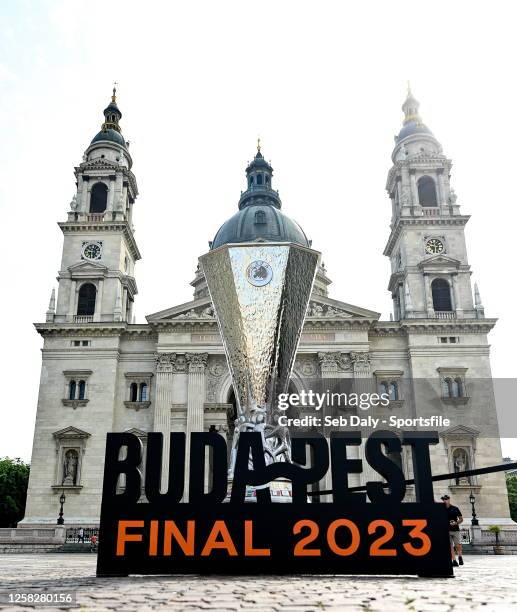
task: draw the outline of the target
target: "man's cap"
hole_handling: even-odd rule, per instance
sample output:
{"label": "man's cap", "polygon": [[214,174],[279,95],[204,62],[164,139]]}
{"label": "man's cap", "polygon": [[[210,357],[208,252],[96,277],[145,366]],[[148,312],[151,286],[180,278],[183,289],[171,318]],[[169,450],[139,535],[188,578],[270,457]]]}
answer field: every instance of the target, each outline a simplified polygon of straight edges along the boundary
{"label": "man's cap", "polygon": [[442,502],[443,501],[448,500],[451,498],[447,495],[445,495],[441,497]]}

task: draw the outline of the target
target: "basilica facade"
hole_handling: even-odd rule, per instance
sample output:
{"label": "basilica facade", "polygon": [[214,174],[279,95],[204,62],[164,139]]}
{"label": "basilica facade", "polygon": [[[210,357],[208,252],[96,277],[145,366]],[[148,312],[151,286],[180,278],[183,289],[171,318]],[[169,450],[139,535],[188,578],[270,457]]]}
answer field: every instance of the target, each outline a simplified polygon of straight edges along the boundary
{"label": "basilica facade", "polygon": [[[66,493],[66,525],[97,526],[99,520],[106,433],[127,430],[140,437],[145,447],[147,432],[189,432],[214,430],[231,439],[235,414],[235,396],[206,282],[199,265],[192,282],[193,300],[147,316],[145,325],[133,323],[133,306],[137,293],[135,265],[141,256],[134,235],[132,212],[139,193],[128,145],[121,132],[119,109],[114,91],[100,131],[92,140],[75,171],[77,188],[65,220],[59,223],[64,239],[57,295],[53,291],[45,321],[35,325],[44,341],[41,376],[26,511],[22,526],[55,524],[61,493]],[[464,233],[469,217],[463,214],[451,184],[451,164],[437,139],[422,121],[417,100],[408,91],[402,128],[396,137],[386,187],[393,211],[384,253],[392,263],[388,288],[393,298],[393,315],[383,322],[377,312],[336,299],[329,290],[331,283],[323,263],[318,269],[293,372],[291,389],[302,390],[306,379],[356,379],[390,395],[389,411],[452,415],[450,427],[440,429],[440,443],[432,449],[433,473],[446,473],[501,463],[499,433],[488,435],[482,425],[497,422],[491,378],[488,334],[497,321],[485,315],[478,289],[472,286]],[[272,184],[273,170],[259,149],[246,170],[247,184],[234,215],[217,231],[210,248],[232,243],[259,241],[289,242],[311,246],[303,230],[283,212],[282,203]],[[475,477],[460,477],[434,484],[436,497],[448,493],[467,515],[469,494],[474,493],[480,524],[511,524],[504,476],[499,473]],[[425,381],[427,392],[419,398],[410,381]],[[407,477],[411,477],[411,462],[403,456]],[[365,475],[356,474],[350,484],[360,484]],[[330,475],[318,486],[331,489]]]}

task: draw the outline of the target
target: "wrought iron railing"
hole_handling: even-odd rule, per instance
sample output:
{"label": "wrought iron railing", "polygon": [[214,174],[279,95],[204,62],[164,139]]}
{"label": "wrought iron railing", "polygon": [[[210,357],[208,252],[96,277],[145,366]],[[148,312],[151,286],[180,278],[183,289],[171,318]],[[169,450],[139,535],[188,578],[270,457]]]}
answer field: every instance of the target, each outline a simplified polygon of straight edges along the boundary
{"label": "wrought iron railing", "polygon": [[83,535],[82,537],[79,535],[80,527],[75,527],[71,528],[67,528],[66,535],[66,543],[91,543],[91,537],[95,535],[98,539],[99,529],[97,528],[83,528]]}

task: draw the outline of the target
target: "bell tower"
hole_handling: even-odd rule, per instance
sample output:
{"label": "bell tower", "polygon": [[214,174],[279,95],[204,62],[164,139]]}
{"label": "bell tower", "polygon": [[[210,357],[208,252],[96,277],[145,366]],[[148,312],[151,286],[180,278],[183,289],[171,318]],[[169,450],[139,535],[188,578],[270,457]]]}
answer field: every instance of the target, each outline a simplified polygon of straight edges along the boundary
{"label": "bell tower", "polygon": [[110,102],[104,110],[104,121],[100,131],[93,139],[83,155],[82,161],[75,169],[76,185],[77,189],[71,201],[67,221],[58,223],[64,235],[63,254],[58,279],[59,285],[57,303],[52,298],[47,313],[47,321],[56,323],[131,322],[134,298],[137,292],[134,271],[136,261],[141,257],[133,234],[132,211],[138,192],[136,180],[132,170],[132,159],[119,124],[122,114],[118,108],[115,87]]}
{"label": "bell tower", "polygon": [[484,314],[478,291],[474,302],[472,292],[470,267],[468,262],[464,231],[469,216],[461,214],[456,195],[450,183],[452,162],[443,154],[442,146],[422,120],[419,113],[419,104],[408,85],[407,97],[402,107],[404,114],[403,126],[395,139],[395,146],[392,155],[393,165],[388,174],[386,187],[392,204],[391,232],[384,253],[391,261],[391,276],[388,288],[392,295],[395,320],[414,318],[441,319],[482,318]]}

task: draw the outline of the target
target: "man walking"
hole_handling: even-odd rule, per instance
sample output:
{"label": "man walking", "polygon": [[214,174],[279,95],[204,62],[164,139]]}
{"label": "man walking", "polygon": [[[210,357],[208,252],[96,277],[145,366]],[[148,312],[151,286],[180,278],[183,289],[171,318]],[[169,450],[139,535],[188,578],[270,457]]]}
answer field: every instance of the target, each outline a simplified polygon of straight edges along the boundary
{"label": "man walking", "polygon": [[[449,522],[449,531],[451,550],[452,565],[456,567],[459,565],[463,565],[462,551],[462,547],[460,535],[460,529],[459,525],[463,522],[463,518],[459,508],[451,504],[449,495],[445,495],[441,497],[447,511]],[[458,555],[458,561],[456,561],[456,551]]]}

